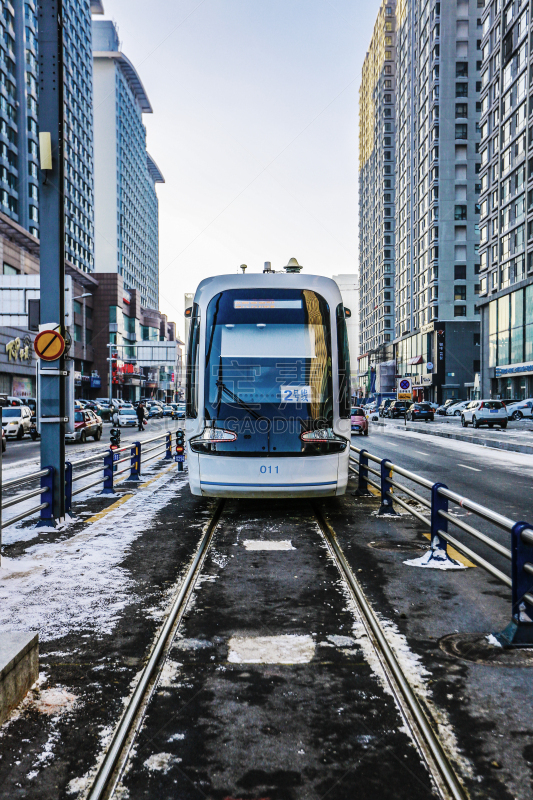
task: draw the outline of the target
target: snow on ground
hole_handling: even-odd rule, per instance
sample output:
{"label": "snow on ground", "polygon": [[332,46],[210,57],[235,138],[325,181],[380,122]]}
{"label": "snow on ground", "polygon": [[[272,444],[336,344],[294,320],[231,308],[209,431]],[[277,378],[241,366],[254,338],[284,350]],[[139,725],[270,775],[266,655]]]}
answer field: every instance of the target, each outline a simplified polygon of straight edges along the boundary
{"label": "snow on ground", "polygon": [[133,542],[144,533],[153,522],[158,512],[174,498],[177,489],[186,482],[186,472],[179,476],[175,470],[170,470],[144,489],[139,490],[131,499],[69,539],[52,544],[45,543],[31,546],[22,557],[14,559],[3,558],[0,570],[0,629],[19,630],[39,630],[40,641],[48,641],[75,631],[107,634],[112,631],[127,602],[131,602],[132,582],[128,572],[121,565]]}
{"label": "snow on ground", "polygon": [[[479,460],[486,461],[489,466],[501,466],[504,470],[533,476],[533,459],[531,454],[526,454],[492,448],[467,442],[441,437],[432,437],[428,434],[420,434],[410,431],[405,432],[400,428],[393,426],[388,426],[384,428],[377,428],[372,431],[375,436],[380,434],[397,436],[401,439],[408,439],[427,444],[431,443],[431,447],[439,447],[451,450],[458,454],[474,456]],[[369,451],[372,452],[371,441],[368,446]],[[391,457],[394,462],[394,454],[391,453]],[[385,446],[384,442],[379,443]]]}

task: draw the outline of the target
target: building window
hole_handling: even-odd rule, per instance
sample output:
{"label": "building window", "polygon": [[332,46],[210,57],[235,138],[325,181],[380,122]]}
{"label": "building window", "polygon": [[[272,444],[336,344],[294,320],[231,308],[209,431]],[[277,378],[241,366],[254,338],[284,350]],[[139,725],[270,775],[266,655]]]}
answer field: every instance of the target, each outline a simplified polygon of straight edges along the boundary
{"label": "building window", "polygon": [[3,264],[3,274],[6,275],[17,275],[19,274],[19,270],[5,262]]}
{"label": "building window", "polygon": [[454,290],[454,300],[466,300],[466,286],[464,285],[455,285]]}
{"label": "building window", "polygon": [[467,218],[467,206],[465,205],[456,205],[455,208],[454,215],[454,219],[457,220],[466,220]]}
{"label": "building window", "polygon": [[74,341],[77,342],[82,342],[82,328],[80,325],[76,324],[74,326]]}
{"label": "building window", "polygon": [[454,270],[454,274],[455,280],[466,280],[466,265],[455,265]]}
{"label": "building window", "polygon": [[456,118],[461,117],[467,118],[468,116],[468,104],[464,103],[457,103],[455,109],[455,114]]}
{"label": "building window", "polygon": [[458,306],[454,306],[454,317],[459,317],[466,316],[466,306],[462,305]]}
{"label": "building window", "polygon": [[75,300],[73,302],[73,310],[75,314],[82,314],[82,305],[79,301]]}
{"label": "building window", "polygon": [[468,77],[468,62],[457,62],[456,65],[456,77]]}
{"label": "building window", "polygon": [[466,83],[456,83],[456,97],[467,97],[468,95],[468,84]]}
{"label": "building window", "polygon": [[468,139],[468,127],[466,123],[455,124],[455,139],[464,140]]}

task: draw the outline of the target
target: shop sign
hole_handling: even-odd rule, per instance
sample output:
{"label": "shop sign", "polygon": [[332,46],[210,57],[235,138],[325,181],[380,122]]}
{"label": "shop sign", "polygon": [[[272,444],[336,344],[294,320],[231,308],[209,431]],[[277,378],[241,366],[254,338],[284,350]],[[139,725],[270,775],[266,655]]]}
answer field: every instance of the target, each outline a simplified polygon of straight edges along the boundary
{"label": "shop sign", "polygon": [[420,329],[420,334],[425,334],[430,333],[434,331],[434,322],[432,322],[422,326]]}
{"label": "shop sign", "polygon": [[75,370],[74,375],[74,382],[75,386],[81,386],[82,380],[82,376],[81,372]]}
{"label": "shop sign", "polygon": [[33,393],[33,388],[32,379],[23,377],[18,378],[14,377],[12,384],[12,390],[13,396],[18,397],[31,397]]}
{"label": "shop sign", "polygon": [[419,379],[419,384],[414,386],[413,388],[417,389],[419,388],[423,388],[427,386],[432,385],[433,381],[433,377],[434,376],[431,375],[427,376],[420,376]]}
{"label": "shop sign", "polygon": [[101,386],[101,380],[99,376],[91,376],[90,381],[90,387],[93,388],[100,388]]}
{"label": "shop sign", "polygon": [[32,341],[29,336],[25,336],[22,340],[19,336],[5,344],[5,347],[9,362],[20,360],[20,362],[26,362],[26,365],[30,365],[32,361]]}
{"label": "shop sign", "polygon": [[495,377],[503,377],[501,376],[516,374],[516,375],[523,374],[529,374],[533,373],[533,363],[524,363],[520,364],[498,367],[496,367],[495,372]]}
{"label": "shop sign", "polygon": [[431,362],[428,362],[426,366],[427,371],[429,372],[433,370],[434,366],[435,365]]}

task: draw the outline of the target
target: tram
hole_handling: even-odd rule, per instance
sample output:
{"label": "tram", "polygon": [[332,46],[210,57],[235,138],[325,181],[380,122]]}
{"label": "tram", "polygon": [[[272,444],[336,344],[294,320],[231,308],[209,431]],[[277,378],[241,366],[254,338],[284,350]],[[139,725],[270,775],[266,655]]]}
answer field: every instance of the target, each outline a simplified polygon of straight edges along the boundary
{"label": "tram", "polygon": [[334,496],[344,494],[347,486],[350,438],[350,371],[346,319],[350,312],[344,308],[337,284],[329,278],[287,271],[215,276],[199,283],[192,308],[186,311],[190,319],[187,360],[186,415],[185,426],[189,482],[192,495],[241,498]]}

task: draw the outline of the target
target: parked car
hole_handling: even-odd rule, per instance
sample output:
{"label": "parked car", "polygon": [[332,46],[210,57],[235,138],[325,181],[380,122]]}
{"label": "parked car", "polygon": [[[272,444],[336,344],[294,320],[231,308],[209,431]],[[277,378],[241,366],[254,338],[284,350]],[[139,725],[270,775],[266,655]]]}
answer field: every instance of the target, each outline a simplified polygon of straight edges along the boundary
{"label": "parked car", "polygon": [[175,407],[172,414],[172,419],[181,419],[185,418],[186,412],[186,403],[176,403],[178,404],[173,404]]}
{"label": "parked car", "polygon": [[31,420],[32,414],[29,407],[20,405],[6,407],[2,409],[3,424],[6,430],[6,437],[12,436],[18,439],[22,439],[26,433],[30,433]]}
{"label": "parked car", "polygon": [[407,409],[407,420],[414,421],[424,420],[427,422],[434,421],[434,410],[429,403],[422,402],[420,403],[414,403]]}
{"label": "parked car", "polygon": [[95,441],[99,441],[102,435],[103,429],[103,424],[101,418],[96,415],[92,410],[88,409],[76,410],[74,416],[74,431],[66,433],[65,437],[66,441],[78,441],[81,443],[85,443],[88,437],[92,436]]}
{"label": "parked car", "polygon": [[368,422],[363,407],[351,407],[351,429],[352,433],[358,433],[361,435],[368,435],[369,429]]}
{"label": "parked car", "polygon": [[446,415],[446,412],[449,406],[451,405],[462,401],[455,399],[449,399],[445,401],[445,403],[437,407],[436,412],[437,414],[442,415]]}
{"label": "parked car", "polygon": [[516,420],[520,420],[525,417],[533,417],[533,399],[529,399],[511,403],[506,406],[509,418]]}
{"label": "parked car", "polygon": [[409,403],[402,401],[394,400],[385,411],[384,415],[391,419],[394,419],[400,417],[405,417]]}
{"label": "parked car", "polygon": [[2,429],[2,452],[3,454],[6,450],[7,442],[6,430],[3,426]]}
{"label": "parked car", "polygon": [[489,399],[477,400],[469,402],[462,412],[461,420],[463,427],[467,427],[471,422],[474,428],[478,428],[482,425],[487,425],[491,429],[496,423],[503,429],[507,428],[508,419],[508,414],[507,410],[501,401]]}
{"label": "parked car", "polygon": [[446,416],[455,416],[460,417],[463,410],[468,405],[470,401],[460,401],[460,402],[452,404],[446,409]]}
{"label": "parked car", "polygon": [[385,398],[381,403],[378,410],[379,417],[383,417],[385,411],[390,405],[393,401],[391,398]]}

